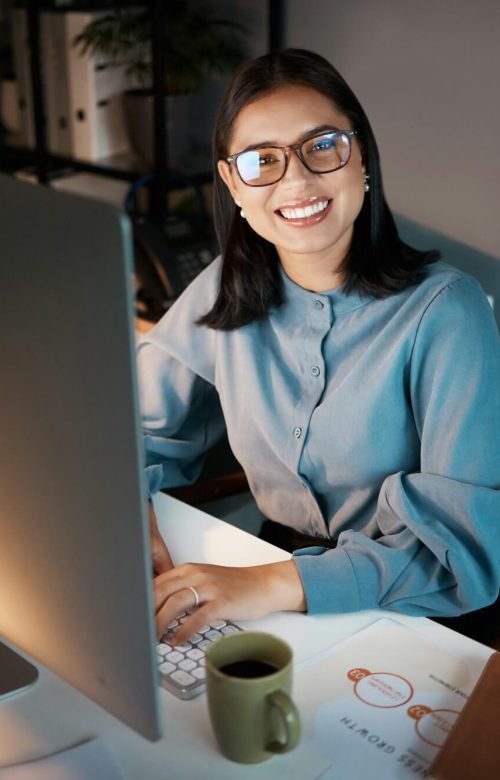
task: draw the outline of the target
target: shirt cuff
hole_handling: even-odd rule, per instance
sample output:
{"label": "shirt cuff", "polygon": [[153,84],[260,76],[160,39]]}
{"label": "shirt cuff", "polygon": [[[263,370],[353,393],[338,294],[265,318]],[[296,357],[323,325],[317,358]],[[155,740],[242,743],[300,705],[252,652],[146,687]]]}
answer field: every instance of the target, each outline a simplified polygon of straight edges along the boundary
{"label": "shirt cuff", "polygon": [[163,480],[163,468],[159,463],[145,467],[146,483],[146,491],[148,498],[149,498],[161,489]]}
{"label": "shirt cuff", "polygon": [[297,565],[304,589],[307,603],[307,610],[308,614],[356,612],[360,610],[360,602],[357,583],[351,562],[346,552],[339,548],[333,550],[323,547],[314,546],[296,550],[293,554],[293,559]]}

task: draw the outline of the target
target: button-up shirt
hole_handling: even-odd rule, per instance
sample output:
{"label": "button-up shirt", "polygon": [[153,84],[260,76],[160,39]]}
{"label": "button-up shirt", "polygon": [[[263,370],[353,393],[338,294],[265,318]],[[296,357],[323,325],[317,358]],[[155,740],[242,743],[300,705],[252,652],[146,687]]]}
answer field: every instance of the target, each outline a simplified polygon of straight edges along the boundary
{"label": "button-up shirt", "polygon": [[[198,478],[204,455],[226,428],[232,450],[244,469],[257,504],[266,517],[318,538],[318,545],[295,553],[310,612],[340,612],[379,607],[415,614],[456,614],[485,605],[497,598],[500,580],[500,342],[493,314],[483,291],[475,279],[441,262],[429,265],[424,281],[383,298],[336,289],[316,294],[295,284],[282,272],[285,302],[272,310],[267,318],[231,331],[217,331],[194,323],[211,308],[217,293],[221,267],[218,258],[195,280],[139,345],[138,363],[149,491],[185,484]],[[325,536],[338,541],[334,550],[320,546]]]}

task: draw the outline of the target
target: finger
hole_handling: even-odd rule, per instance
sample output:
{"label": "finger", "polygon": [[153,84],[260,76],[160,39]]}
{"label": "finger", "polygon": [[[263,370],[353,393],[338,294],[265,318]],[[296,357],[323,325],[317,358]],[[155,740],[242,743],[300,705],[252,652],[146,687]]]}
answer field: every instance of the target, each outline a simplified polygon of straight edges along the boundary
{"label": "finger", "polygon": [[173,568],[173,563],[167,547],[166,546],[162,538],[159,536],[151,539],[151,549],[153,573],[156,577],[157,576],[170,570]]}
{"label": "finger", "polygon": [[190,616],[175,633],[174,637],[169,639],[169,643],[174,646],[188,641],[194,634],[199,633],[201,628],[212,623],[216,617],[220,617],[220,615],[216,614],[217,610],[213,602],[208,602],[194,611]]}
{"label": "finger", "polygon": [[[165,574],[160,575],[153,580],[153,590],[155,606],[155,613],[159,612],[168,599],[178,592],[186,587],[178,570],[175,568]],[[191,605],[195,601],[191,592]]]}
{"label": "finger", "polygon": [[186,588],[182,588],[170,596],[164,603],[162,607],[157,611],[155,619],[157,637],[160,639],[165,632],[167,627],[177,616],[186,612],[193,607],[194,600],[192,592]]}
{"label": "finger", "polygon": [[[195,564],[182,564],[155,578],[153,583],[154,587],[155,611],[158,611],[168,598],[183,588],[191,586],[195,586],[195,582],[198,581],[202,572],[201,567]],[[192,598],[191,606],[195,605],[196,598],[191,590]]]}

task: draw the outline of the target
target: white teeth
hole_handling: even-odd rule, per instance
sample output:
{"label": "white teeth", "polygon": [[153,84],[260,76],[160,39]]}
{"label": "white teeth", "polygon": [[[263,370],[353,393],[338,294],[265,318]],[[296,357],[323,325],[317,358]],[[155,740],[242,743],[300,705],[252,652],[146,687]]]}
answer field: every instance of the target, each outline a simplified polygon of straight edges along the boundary
{"label": "white teeth", "polygon": [[303,208],[286,208],[280,210],[280,214],[287,219],[300,219],[309,217],[322,211],[328,206],[328,200],[316,202]]}

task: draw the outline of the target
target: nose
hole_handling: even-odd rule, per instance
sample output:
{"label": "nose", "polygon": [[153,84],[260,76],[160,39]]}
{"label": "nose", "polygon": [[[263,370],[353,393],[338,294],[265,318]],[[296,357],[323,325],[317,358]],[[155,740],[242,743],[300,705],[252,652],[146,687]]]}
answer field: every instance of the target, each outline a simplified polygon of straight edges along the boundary
{"label": "nose", "polygon": [[306,167],[300,159],[296,149],[290,149],[288,152],[288,162],[285,174],[282,181],[287,182],[291,182],[301,181],[314,175]]}

